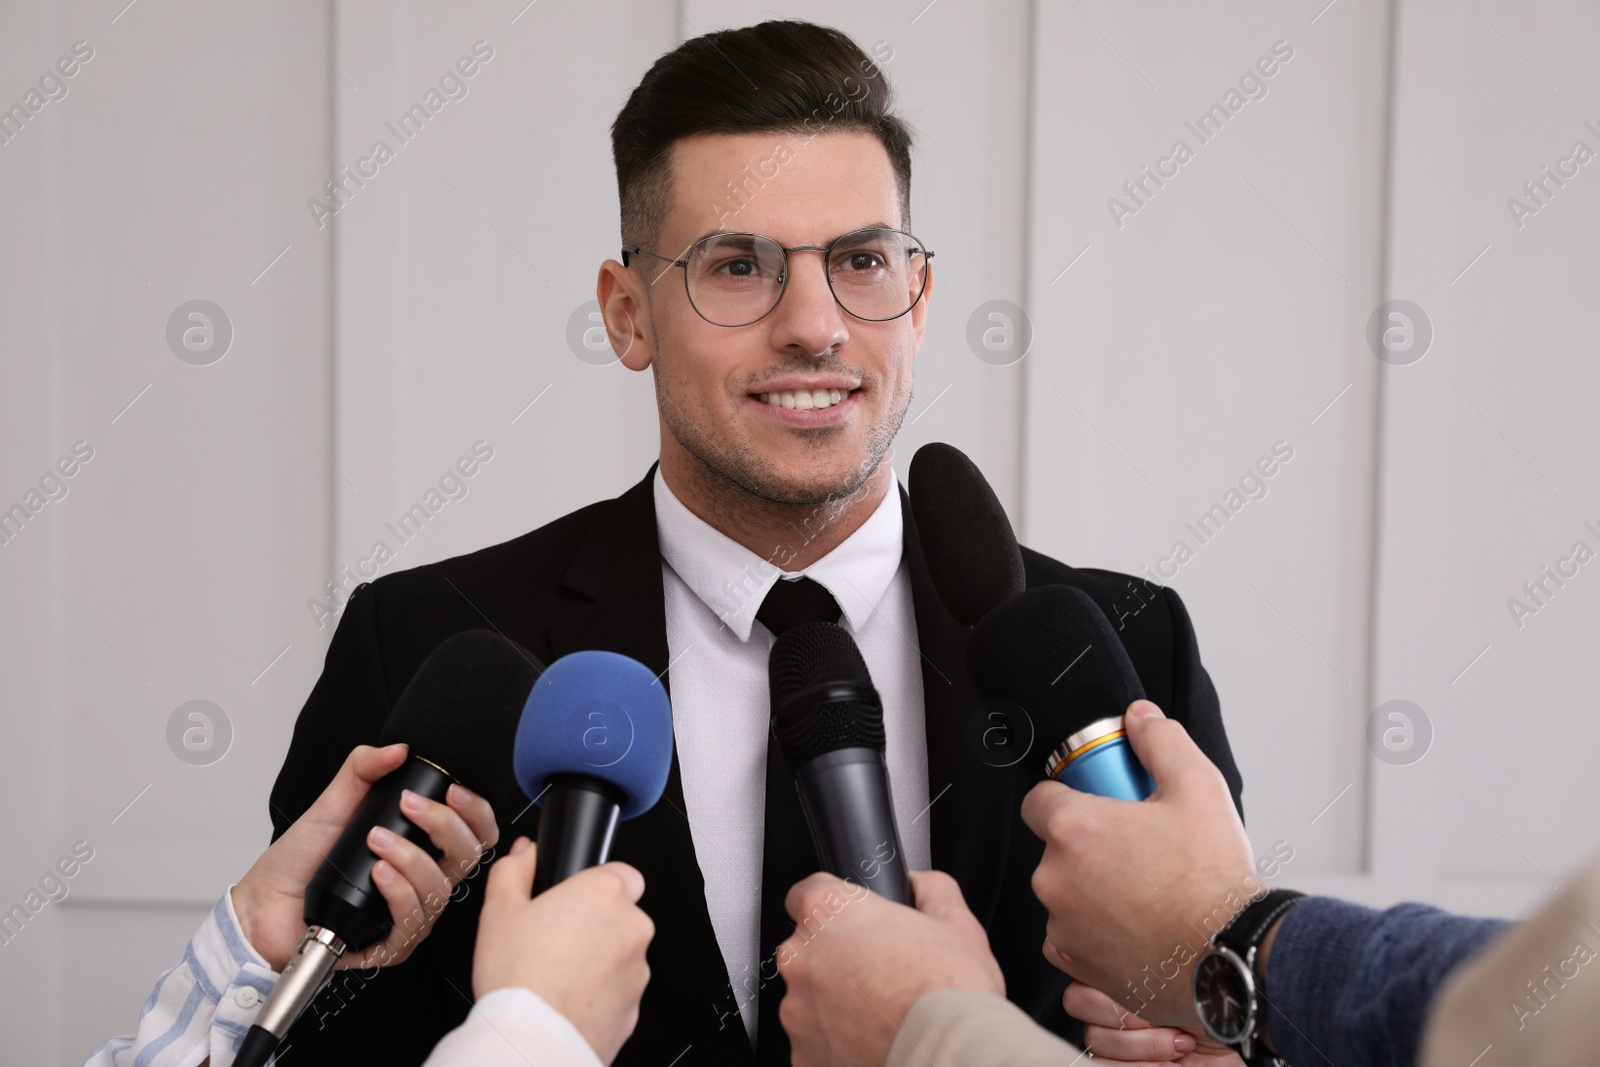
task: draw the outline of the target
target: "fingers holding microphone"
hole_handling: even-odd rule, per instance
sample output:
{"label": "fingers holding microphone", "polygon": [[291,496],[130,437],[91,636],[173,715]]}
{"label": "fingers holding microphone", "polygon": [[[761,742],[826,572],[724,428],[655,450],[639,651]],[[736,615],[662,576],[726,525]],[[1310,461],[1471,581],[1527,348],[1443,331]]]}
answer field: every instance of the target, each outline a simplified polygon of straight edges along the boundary
{"label": "fingers holding microphone", "polygon": [[475,871],[485,851],[498,843],[499,829],[490,802],[459,784],[451,784],[442,803],[405,789],[399,805],[403,816],[426,832],[430,841],[443,855],[436,860],[418,845],[378,825],[367,834],[367,845],[378,858],[372,872],[374,883],[389,906],[394,925],[384,941],[341,959],[338,968],[393,965],[406,959],[426,935],[450,899],[453,888]]}
{"label": "fingers holding microphone", "polygon": [[[352,750],[330,783],[299,819],[260,857],[232,891],[232,901],[244,936],[274,969],[282,971],[305,933],[306,887],[377,782],[404,765],[410,746],[399,743],[380,747],[361,745]],[[379,861],[374,868],[374,881],[389,906],[396,927],[386,940],[359,953],[347,953],[336,965],[341,968],[399,963],[411,954],[449,898],[450,889],[474,869],[484,849],[498,841],[498,828],[489,802],[458,786],[451,786],[445,805],[407,792],[401,811],[426,832],[443,856],[438,862],[417,845],[375,826],[366,841]]]}
{"label": "fingers holding microphone", "polygon": [[[1023,801],[1022,819],[1046,846],[1032,881],[1033,891],[1050,912],[1043,952],[1051,963],[1079,980],[1123,998],[1125,1006],[1160,1024],[1197,1025],[1186,970],[1204,947],[1195,931],[1219,928],[1262,887],[1247,838],[1223,776],[1177,722],[1167,719],[1153,703],[1140,699],[1129,706],[1124,722],[1130,746],[1157,785],[1149,799],[1137,802],[1090,795],[1050,779],[1034,787]],[[1160,971],[1161,981],[1137,985],[1147,969]]]}
{"label": "fingers holding microphone", "polygon": [[790,1038],[795,1067],[878,1067],[884,1062],[907,1014],[924,993],[942,989],[970,990],[1004,996],[1004,980],[981,925],[967,907],[954,879],[940,871],[911,873],[915,910],[829,874],[817,873],[791,888],[785,904],[798,929],[776,952],[776,964],[787,985],[779,1018]]}
{"label": "fingers holding microphone", "polygon": [[653,921],[637,906],[645,888],[642,875],[628,863],[612,862],[585,869],[530,899],[538,847],[519,837],[509,852],[490,867],[473,962],[473,992],[478,999],[500,988],[528,988],[570,1020],[604,1063],[612,1061],[638,1020],[639,1003],[650,975],[645,952],[655,933]]}

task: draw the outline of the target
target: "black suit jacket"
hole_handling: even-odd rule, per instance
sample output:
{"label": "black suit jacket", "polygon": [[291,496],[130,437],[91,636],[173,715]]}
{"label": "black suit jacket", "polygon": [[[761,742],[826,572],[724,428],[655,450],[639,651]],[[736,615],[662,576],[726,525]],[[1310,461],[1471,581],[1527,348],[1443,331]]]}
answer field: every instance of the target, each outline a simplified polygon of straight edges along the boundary
{"label": "black suit jacket", "polygon": [[[393,703],[428,654],[446,637],[465,629],[496,629],[547,662],[575,650],[606,649],[629,655],[664,675],[669,663],[662,574],[654,512],[652,474],[617,499],[596,503],[504,544],[378,579],[353,591],[331,642],[322,674],[297,721],[289,752],[270,797],[275,839],[319,796],[353,746],[376,743]],[[1060,1005],[1067,979],[1042,958],[1046,914],[1029,887],[1043,847],[1020,820],[1019,806],[1052,739],[1035,739],[1033,753],[1008,769],[981,761],[968,736],[979,706],[963,663],[965,629],[944,609],[931,584],[907,504],[903,552],[911,580],[924,686],[933,866],[955,876],[967,903],[986,928],[1012,1000],[1057,1033],[1075,1029]],[[753,1067],[754,1061],[710,920],[675,756],[663,798],[651,811],[618,827],[612,855],[641,869],[647,885],[641,904],[657,925],[649,956],[652,978],[644,995],[637,1028],[615,1062],[622,1067]],[[430,935],[406,963],[379,971],[341,971],[289,1035],[293,1064],[420,1064],[438,1039],[465,1019],[472,1002],[471,963],[486,865],[460,886]],[[1242,786],[1224,732],[1216,693],[1202,665],[1187,612],[1173,591],[1108,571],[1076,569],[1025,548],[1027,585],[1067,583],[1088,592],[1116,624],[1149,697],[1184,726],[1225,775],[1237,800]],[[537,814],[497,811],[505,847],[517,832],[535,833]]]}

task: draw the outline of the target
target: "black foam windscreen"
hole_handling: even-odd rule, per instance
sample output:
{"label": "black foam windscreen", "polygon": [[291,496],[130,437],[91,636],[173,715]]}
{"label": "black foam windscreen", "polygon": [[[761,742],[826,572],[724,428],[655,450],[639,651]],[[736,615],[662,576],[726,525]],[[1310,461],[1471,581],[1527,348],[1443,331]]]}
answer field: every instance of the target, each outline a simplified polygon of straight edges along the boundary
{"label": "black foam windscreen", "polygon": [[985,700],[1003,700],[1021,707],[1033,722],[1035,735],[1048,751],[1079,730],[1100,719],[1123,716],[1129,704],[1146,694],[1123,644],[1103,611],[1085,592],[1068,585],[1037,586],[1001,605],[980,621],[971,633],[967,647],[968,666],[977,690]]}
{"label": "black foam windscreen", "polygon": [[381,744],[406,742],[412,754],[438,766],[462,784],[490,801],[502,816],[518,814],[527,804],[513,775],[514,738],[527,696],[544,667],[532,654],[500,634],[484,630],[458,632],[439,644],[423,663],[395,703],[381,734]]}
{"label": "black foam windscreen", "polygon": [[1025,589],[1023,562],[1017,539],[1001,504],[979,469],[964,453],[950,445],[938,442],[926,444],[913,456],[908,479],[912,513],[929,574],[946,608],[963,624],[972,625],[999,604]]}
{"label": "black foam windscreen", "polygon": [[842,748],[866,747],[885,752],[886,744],[881,702],[861,653],[849,633],[835,623],[814,622],[795,625],[775,640],[768,662],[774,734],[791,771],[819,755]]}

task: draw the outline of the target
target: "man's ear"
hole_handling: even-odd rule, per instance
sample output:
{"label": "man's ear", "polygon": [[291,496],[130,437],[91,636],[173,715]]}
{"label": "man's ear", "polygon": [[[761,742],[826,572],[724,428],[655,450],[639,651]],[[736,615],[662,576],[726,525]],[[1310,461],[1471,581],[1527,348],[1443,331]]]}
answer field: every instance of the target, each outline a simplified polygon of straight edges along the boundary
{"label": "man's ear", "polygon": [[935,276],[930,260],[927,260],[925,268],[928,274],[922,294],[910,313],[915,342],[914,353],[919,352],[925,332],[926,320],[934,288]]}
{"label": "man's ear", "polygon": [[636,273],[615,260],[607,260],[599,270],[596,292],[608,338],[621,363],[630,370],[643,371],[653,362],[653,342],[648,321],[648,299],[642,282]]}

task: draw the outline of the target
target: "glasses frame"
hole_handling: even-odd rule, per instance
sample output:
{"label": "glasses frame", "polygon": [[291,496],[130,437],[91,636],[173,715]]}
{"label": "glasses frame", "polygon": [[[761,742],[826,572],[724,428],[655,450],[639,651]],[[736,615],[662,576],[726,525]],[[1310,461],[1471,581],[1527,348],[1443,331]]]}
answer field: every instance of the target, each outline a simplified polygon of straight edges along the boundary
{"label": "glasses frame", "polygon": [[[739,328],[759,322],[776,309],[786,291],[789,274],[789,255],[798,252],[817,252],[823,255],[824,274],[831,294],[839,307],[852,317],[865,322],[887,322],[903,317],[915,308],[925,293],[928,280],[927,261],[931,261],[935,253],[927,249],[911,232],[890,227],[864,227],[841,235],[825,246],[800,246],[786,247],[767,235],[740,231],[709,234],[690,245],[682,258],[675,259],[657,254],[632,245],[623,244],[621,260],[625,268],[630,266],[629,255],[643,255],[672,266],[682,268],[686,299],[701,318],[713,325],[725,328]],[[783,254],[778,293],[771,307],[760,315],[743,323],[725,324],[711,319],[696,305],[689,286],[687,267],[695,249],[706,242],[732,236],[744,236],[766,240],[777,246]],[[867,232],[886,232],[902,234],[911,240],[913,254],[919,253],[926,259],[921,287],[905,310],[883,319],[874,319],[859,315],[845,305],[834,287],[833,276],[827,269],[833,249],[846,239]]]}

